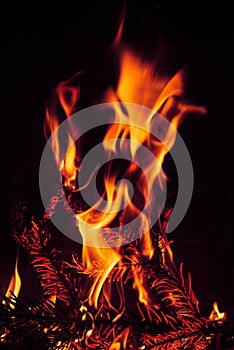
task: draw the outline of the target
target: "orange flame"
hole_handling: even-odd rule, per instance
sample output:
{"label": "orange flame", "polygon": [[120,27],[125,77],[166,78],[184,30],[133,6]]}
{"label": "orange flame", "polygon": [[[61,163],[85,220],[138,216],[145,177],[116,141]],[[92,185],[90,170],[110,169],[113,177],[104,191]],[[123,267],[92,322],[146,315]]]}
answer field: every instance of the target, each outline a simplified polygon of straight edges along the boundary
{"label": "orange flame", "polygon": [[[10,283],[9,284],[8,288],[5,295],[6,297],[11,298],[12,296],[12,292],[17,298],[18,296],[20,291],[21,285],[21,280],[18,271],[18,259],[19,251],[17,251],[15,266],[14,272],[13,272]],[[14,308],[15,306],[14,307],[13,303],[11,307]]]}
{"label": "orange flame", "polygon": [[[93,280],[91,288],[89,290],[88,303],[98,309],[98,302],[101,291],[106,281],[109,274],[115,265],[121,260],[121,256],[116,250],[109,248],[101,248],[91,247],[84,245],[82,254],[84,266],[86,267],[87,271],[93,274]],[[93,234],[98,236],[97,228],[94,232],[88,232],[89,229],[86,228],[84,223],[82,228],[81,226],[80,229],[81,235],[84,231],[85,233],[83,236],[85,245],[85,238],[88,233]],[[97,243],[97,247],[100,247],[101,243],[102,237]],[[108,299],[110,296],[108,294]]]}
{"label": "orange flame", "polygon": [[119,350],[123,349],[126,350],[127,348],[127,339],[130,331],[130,327],[126,327],[114,340],[112,344],[109,349],[112,350]]}
{"label": "orange flame", "polygon": [[126,4],[124,0],[123,5],[123,6],[119,20],[119,24],[118,22],[116,34],[112,44],[111,49],[113,50],[119,46],[121,42],[124,25],[124,23],[126,12]]}
{"label": "orange flame", "polygon": [[[171,77],[160,77],[156,73],[157,69],[155,61],[143,60],[129,49],[125,47],[120,53],[120,72],[116,90],[110,88],[103,94],[101,102],[112,102],[115,113],[115,123],[110,125],[103,139],[103,146],[107,154],[121,152],[130,154],[132,162],[124,171],[124,175],[136,176],[137,165],[140,156],[138,152],[142,144],[148,148],[157,159],[157,163],[153,163],[144,158],[144,174],[139,175],[139,180],[136,186],[139,192],[141,201],[150,203],[154,211],[155,200],[151,190],[156,180],[162,188],[165,177],[161,170],[166,155],[174,145],[176,137],[176,131],[184,116],[188,113],[206,113],[205,109],[184,102],[184,84],[185,70],[180,70]],[[89,289],[88,302],[97,309],[104,298],[112,309],[111,299],[112,290],[108,285],[108,276],[116,265],[120,266],[122,257],[120,248],[102,248],[104,240],[102,228],[111,235],[110,224],[118,217],[118,213],[122,203],[125,205],[120,218],[124,222],[139,215],[140,211],[139,206],[131,201],[130,195],[126,183],[121,183],[116,189],[117,175],[107,172],[104,176],[104,189],[106,202],[104,210],[98,210],[104,198],[104,194],[92,208],[76,214],[79,230],[83,240],[83,246],[82,257],[86,272],[90,277],[91,285]],[[76,110],[80,95],[80,87],[75,90],[72,79],[59,85],[56,91],[56,97],[60,104],[61,109],[59,114],[54,113],[55,109],[47,109],[46,118],[46,132],[52,133],[57,128],[61,121],[61,113],[63,119],[68,118]],[[61,158],[59,144],[59,134],[52,146],[58,168],[65,178],[64,185],[69,186],[74,180],[79,170],[76,164],[82,157],[79,147],[73,143],[68,152],[63,162]],[[143,232],[140,239],[142,254],[149,259],[153,258],[154,250],[151,237],[149,217],[142,215],[139,232]],[[140,273],[136,267],[133,271],[133,286],[137,292],[139,301],[145,308],[150,307],[150,299],[147,286]],[[151,131],[161,126],[155,117],[156,111],[169,120],[171,124],[164,133],[163,143],[153,137]],[[123,20],[115,37],[114,46],[120,48],[120,41],[123,28]],[[114,320],[118,320],[125,308],[123,288],[120,286],[121,305],[119,313]],[[124,111],[124,106],[126,102],[138,105],[137,113]],[[119,349],[127,345],[118,339],[112,344],[111,349]],[[150,108],[147,118],[141,112],[139,105]],[[92,237],[95,247],[86,246],[87,236]],[[170,260],[172,255],[169,245],[166,249]],[[72,126],[68,133],[68,142],[72,137]],[[121,339],[127,339],[128,330],[126,329],[124,335]],[[115,102],[122,102],[123,109]],[[125,140],[130,140],[127,149]]]}
{"label": "orange flame", "polygon": [[64,159],[62,159],[60,147],[60,139],[58,131],[58,127],[63,120],[70,117],[76,110],[77,105],[80,97],[80,89],[72,85],[72,81],[76,78],[79,78],[80,73],[75,75],[73,78],[63,82],[58,85],[52,98],[52,103],[46,108],[46,112],[44,126],[44,132],[47,138],[54,132],[57,136],[51,140],[51,147],[54,154],[55,161],[58,168],[61,172],[65,179],[65,186],[72,186],[72,182],[76,177],[76,171],[78,170],[75,165],[77,160],[78,155],[75,144],[71,142],[72,138],[72,128],[67,131],[67,144],[71,145]]}
{"label": "orange flame", "polygon": [[214,302],[213,305],[213,310],[212,310],[210,315],[209,318],[211,321],[215,321],[219,323],[223,323],[223,322],[226,318],[226,313],[224,312],[220,312],[218,306],[217,302]]}

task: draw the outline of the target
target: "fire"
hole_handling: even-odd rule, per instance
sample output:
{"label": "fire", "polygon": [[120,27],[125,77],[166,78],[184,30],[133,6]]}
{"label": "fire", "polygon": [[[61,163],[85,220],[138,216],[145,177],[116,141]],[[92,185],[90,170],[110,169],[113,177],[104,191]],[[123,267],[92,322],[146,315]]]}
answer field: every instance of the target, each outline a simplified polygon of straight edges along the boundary
{"label": "fire", "polygon": [[[12,296],[12,292],[17,298],[18,296],[20,291],[21,285],[21,280],[18,271],[18,259],[19,251],[17,251],[15,266],[14,272],[13,272],[10,283],[9,284],[8,288],[5,295],[6,297],[11,298]],[[12,303],[11,306],[13,308],[15,307]]]}
{"label": "fire", "polygon": [[213,305],[213,310],[211,312],[210,317],[209,317],[211,321],[215,321],[219,323],[223,323],[223,322],[226,318],[226,313],[224,312],[220,312],[218,307],[218,303],[216,302],[214,302]]}
{"label": "fire", "polygon": [[[113,268],[121,259],[121,255],[117,251],[107,248],[99,248],[91,247],[84,245],[82,255],[84,264],[88,272],[91,274],[92,271],[95,271],[96,273],[93,280],[91,288],[89,290],[88,301],[90,305],[94,305],[95,308],[98,308],[98,301],[102,288],[103,288],[109,274]],[[81,235],[84,231],[83,237],[85,243],[85,238],[87,234],[94,234],[98,236],[98,229],[95,229],[94,232],[90,232],[85,226],[84,223],[80,228]],[[96,242],[98,247],[100,247],[102,237]]]}
{"label": "fire", "polygon": [[[184,86],[185,70],[180,70],[171,77],[165,76],[161,77],[156,75],[157,67],[155,61],[144,60],[128,48],[124,47],[120,49],[120,70],[118,83],[116,89],[110,88],[104,93],[100,102],[107,102],[112,103],[115,119],[114,123],[110,124],[102,140],[103,146],[109,161],[103,176],[103,192],[99,200],[92,207],[76,212],[77,226],[83,239],[82,258],[85,269],[84,273],[89,276],[86,288],[85,300],[98,311],[105,302],[111,310],[116,310],[116,315],[112,322],[119,320],[125,311],[125,294],[123,282],[120,277],[117,289],[120,302],[117,309],[113,300],[113,290],[109,282],[111,272],[116,268],[121,268],[124,257],[121,248],[121,226],[137,217],[141,212],[141,207],[146,206],[150,212],[154,211],[158,199],[154,197],[154,189],[155,182],[163,193],[167,177],[162,171],[162,167],[165,157],[175,143],[177,129],[186,114],[193,112],[200,113],[205,113],[205,109],[184,102]],[[74,82],[82,72],[72,79],[60,84],[56,91],[52,107],[47,108],[45,128],[47,136],[56,130],[61,121],[70,117],[79,107],[80,93],[82,86],[74,88]],[[73,128],[71,124],[66,136],[70,148],[64,158],[60,149],[60,137],[58,133],[51,146],[58,169],[64,178],[64,186],[71,188],[80,170],[80,163],[82,159],[82,153],[79,144],[72,143]],[[150,288],[141,274],[141,268],[135,266],[132,270],[132,286],[138,296],[137,306],[140,316],[144,320],[144,309],[150,317],[160,305],[153,305],[150,294]],[[148,216],[143,214],[139,225],[141,253],[145,259],[151,260],[155,252],[151,235],[151,223]],[[120,227],[119,232],[120,246],[103,248],[103,242],[111,242],[112,229],[111,224],[116,220]],[[130,331],[127,327],[114,341],[110,349],[116,350],[122,348],[127,349],[127,338]],[[111,154],[117,154],[122,159],[127,153],[131,160],[126,166],[113,172]],[[170,122],[170,127],[161,130],[163,142],[152,136],[152,131],[161,128],[160,119],[154,118],[158,112]],[[125,179],[137,179],[133,186],[137,193],[135,203],[131,197],[127,181],[119,181],[121,176]],[[152,162],[152,157],[142,159],[140,150],[142,146],[146,147],[154,156],[157,161]],[[144,118],[139,105],[149,108],[148,116]],[[116,38],[115,47],[119,43],[122,29],[121,27]],[[172,254],[169,246],[163,248],[172,260]],[[87,245],[87,237],[92,237],[93,247]],[[138,163],[143,164],[143,171],[139,171]],[[126,107],[125,102],[133,104],[131,108]],[[92,329],[85,336],[91,337]],[[116,102],[122,102],[121,108]],[[134,257],[131,257],[131,263],[134,263]],[[89,186],[89,178],[85,186]],[[221,317],[216,308],[216,314]],[[138,108],[134,109],[136,103]]]}
{"label": "fire", "polygon": [[[136,185],[142,202],[148,203],[150,210],[154,210],[155,202],[152,189],[156,181],[163,192],[163,184],[166,179],[165,174],[161,171],[164,158],[174,144],[176,136],[176,130],[186,113],[193,112],[205,113],[205,108],[186,104],[182,100],[184,93],[184,80],[185,72],[181,70],[171,77],[165,77],[160,79],[155,76],[156,67],[154,62],[145,61],[128,49],[124,48],[120,55],[120,69],[119,80],[116,90],[108,89],[104,95],[102,102],[112,102],[115,113],[115,123],[110,125],[103,139],[103,146],[108,156],[112,153],[123,155],[129,153],[132,161],[122,174],[128,178],[136,177],[137,163],[142,160],[139,151],[143,144],[156,156],[157,162],[153,162],[149,159],[144,159],[144,173],[139,174],[139,180]],[[103,228],[108,232],[108,226],[116,219],[126,221],[139,215],[139,204],[131,201],[127,184],[122,181],[116,189],[117,175],[107,171],[104,176],[104,192],[107,200],[104,209],[99,210],[104,194],[94,206],[76,215],[80,233],[83,239],[83,261],[89,271],[93,267],[93,263],[98,261],[101,267],[100,272],[94,279],[89,295],[89,303],[98,307],[98,300],[107,278],[113,267],[121,261],[122,257],[119,250],[115,248],[101,248],[103,240],[101,228]],[[68,119],[78,105],[81,86],[75,90],[72,79],[59,85],[56,91],[56,101],[59,101],[61,107],[60,114],[56,115],[54,108],[47,109],[45,129],[47,133],[56,130],[61,120],[61,115]],[[69,187],[76,178],[79,168],[76,164],[82,157],[76,144],[71,142],[72,138],[72,125],[67,134],[67,140],[70,147],[64,159],[61,158],[58,134],[52,146],[58,168],[65,179],[63,184]],[[139,231],[142,231],[141,239],[142,253],[151,260],[155,251],[151,241],[150,224],[147,215],[142,215]],[[150,134],[152,129],[160,127],[160,122],[154,118],[157,111],[170,121],[170,125],[167,130],[163,130],[163,144]],[[138,274],[134,272],[134,288],[138,290],[140,302],[147,306],[148,300],[148,294],[144,286],[144,282]],[[148,107],[150,111],[148,117],[143,119],[140,109],[124,110],[124,102],[127,102]],[[88,236],[93,237],[95,247],[90,247],[85,244]],[[122,203],[125,205],[120,218],[117,217]],[[117,101],[123,101],[123,110],[118,106]],[[127,145],[125,140],[131,140]]]}
{"label": "fire", "polygon": [[[55,138],[52,141],[51,147],[53,151],[56,164],[58,168],[61,172],[65,179],[65,185],[68,186],[72,185],[72,181],[74,181],[76,177],[76,158],[78,155],[75,144],[72,142],[71,146],[68,151],[64,160],[61,154],[60,144],[61,138],[58,132],[58,127],[64,118],[69,118],[75,110],[77,104],[79,100],[80,92],[79,88],[75,87],[70,84],[70,79],[58,85],[55,91],[53,102],[50,106],[46,108],[46,113],[44,125],[44,132],[46,136],[49,136],[52,131],[57,133]],[[67,143],[70,144],[72,139],[72,130],[68,130],[66,137],[67,137]],[[80,74],[76,74],[75,78],[79,77]],[[60,110],[58,114],[57,108]]]}

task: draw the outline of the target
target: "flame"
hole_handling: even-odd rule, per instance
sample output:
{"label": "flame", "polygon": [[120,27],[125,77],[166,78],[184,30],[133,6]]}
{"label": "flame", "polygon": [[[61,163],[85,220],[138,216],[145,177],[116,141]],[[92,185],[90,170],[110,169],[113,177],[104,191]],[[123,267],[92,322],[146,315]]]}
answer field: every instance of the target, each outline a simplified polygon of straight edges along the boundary
{"label": "flame", "polygon": [[[115,121],[109,127],[103,139],[103,146],[107,155],[116,154],[130,154],[131,162],[123,171],[123,178],[138,178],[135,188],[138,192],[139,202],[132,202],[127,182],[121,181],[117,187],[119,168],[114,175],[111,169],[111,161],[103,178],[104,190],[100,200],[87,210],[79,211],[76,215],[77,223],[83,242],[82,258],[85,269],[85,273],[89,276],[87,302],[98,310],[104,301],[113,311],[115,308],[112,301],[112,289],[108,283],[108,279],[111,272],[115,267],[121,267],[123,257],[120,247],[101,248],[107,236],[111,237],[112,233],[111,224],[114,220],[118,220],[119,224],[130,221],[141,213],[140,204],[148,205],[152,212],[155,207],[155,200],[152,188],[156,181],[163,192],[166,176],[162,171],[162,167],[165,157],[175,143],[177,130],[181,122],[187,113],[206,113],[205,108],[192,105],[184,102],[185,79],[185,70],[181,69],[172,76],[160,76],[157,72],[158,66],[158,60],[145,60],[128,48],[120,48],[123,25],[122,19],[121,24],[115,38],[113,46],[119,48],[120,73],[116,89],[108,88],[100,101],[112,103],[115,114]],[[55,101],[59,101],[60,109],[48,108],[46,114],[46,134],[55,132],[62,119],[69,118],[72,113],[77,110],[82,86],[75,89],[73,82],[82,72],[73,78],[59,85],[56,91]],[[69,187],[75,179],[79,170],[77,163],[83,158],[78,145],[72,143],[72,125],[67,134],[69,149],[64,160],[61,158],[58,132],[54,142],[51,146],[55,155],[55,160],[58,168],[65,178],[64,185]],[[133,286],[138,295],[139,302],[137,306],[142,317],[144,317],[139,303],[145,308],[153,309],[149,294],[149,287],[144,280],[139,269],[135,266],[132,272]],[[151,224],[147,215],[142,215],[139,230],[142,234],[140,240],[142,254],[145,258],[152,259],[154,252],[150,230]],[[162,130],[163,136],[163,143],[151,135],[152,131],[160,128],[160,119],[154,118],[157,112],[170,121],[170,125],[166,130]],[[119,309],[116,316],[111,322],[116,322],[121,316],[125,310],[124,287],[120,279],[118,290],[120,301]],[[127,327],[122,335],[115,340],[109,349],[126,348],[129,330]],[[158,162],[153,162],[149,159],[141,159],[140,148],[144,144],[153,154]],[[125,103],[138,104],[137,113],[127,108]],[[149,107],[149,114],[146,118],[138,105]],[[173,259],[171,249],[168,245],[164,250],[168,253],[169,259]],[[144,171],[139,173],[137,164],[141,161],[144,165]],[[87,237],[92,237],[93,247],[87,245]],[[99,209],[105,197],[104,209]],[[120,208],[124,208],[120,217],[119,214]],[[92,330],[86,335],[91,336]],[[115,103],[121,101],[122,105]],[[119,230],[121,234],[121,224]],[[126,140],[130,141],[127,145]]]}
{"label": "flame", "polygon": [[139,301],[145,305],[146,307],[150,301],[147,290],[146,290],[144,286],[144,282],[142,276],[139,272],[140,272],[140,269],[135,268],[133,272],[133,277],[134,281],[133,288],[134,288],[138,291],[139,295]]}
{"label": "flame", "polygon": [[226,313],[224,312],[220,312],[218,307],[218,303],[216,302],[214,302],[213,305],[213,310],[212,310],[210,315],[209,318],[211,321],[215,321],[219,323],[223,323],[223,322],[226,318]]}
{"label": "flame", "polygon": [[[64,185],[68,187],[71,186],[73,180],[74,182],[76,178],[76,170],[78,170],[78,169],[75,164],[76,152],[76,147],[74,143],[73,142],[67,153],[62,167],[62,175],[64,176],[65,180]],[[68,139],[69,145],[71,142],[71,138],[69,134]]]}
{"label": "flame", "polygon": [[112,344],[109,349],[112,350],[119,350],[123,349],[126,350],[127,348],[127,339],[130,331],[130,327],[126,327],[114,340]]}
{"label": "flame", "polygon": [[[11,278],[11,280],[9,284],[8,288],[5,294],[6,297],[11,298],[12,296],[12,292],[17,298],[18,296],[20,291],[21,285],[21,280],[18,271],[18,262],[19,250],[17,250],[16,260],[15,264],[15,268]],[[12,304],[11,307],[14,308],[16,307]]]}
{"label": "flame", "polygon": [[72,82],[79,77],[82,72],[80,72],[74,77],[63,82],[58,85],[52,97],[52,101],[46,108],[45,120],[44,125],[44,132],[47,139],[53,132],[57,135],[51,141],[51,146],[54,156],[56,164],[59,170],[65,178],[65,185],[72,187],[72,183],[76,177],[76,172],[78,169],[76,166],[77,158],[79,154],[76,151],[76,147],[72,140],[72,126],[67,132],[67,144],[70,146],[64,160],[61,154],[60,143],[60,137],[58,130],[60,123],[65,119],[70,117],[76,110],[80,96],[80,89],[72,85]]}
{"label": "flame", "polygon": [[120,15],[119,22],[117,26],[117,29],[115,37],[112,44],[111,49],[114,50],[116,48],[118,48],[121,42],[122,38],[123,31],[125,19],[126,11],[126,4],[124,0],[123,5],[123,7]]}
{"label": "flame", "polygon": [[[98,234],[97,229],[94,230],[94,232],[90,232],[90,228],[87,228],[84,222],[80,225],[80,234],[85,233],[83,234],[84,244],[82,254],[84,266],[86,267],[87,271],[93,272],[94,276],[91,288],[89,289],[88,302],[96,308],[98,308],[98,300],[102,289],[106,281],[109,274],[113,268],[121,259],[121,255],[117,251],[110,248],[102,248],[90,247],[85,244],[85,237],[89,234],[95,235],[97,242],[96,241],[97,247],[102,246],[102,238]],[[108,294],[108,298],[110,297]]]}

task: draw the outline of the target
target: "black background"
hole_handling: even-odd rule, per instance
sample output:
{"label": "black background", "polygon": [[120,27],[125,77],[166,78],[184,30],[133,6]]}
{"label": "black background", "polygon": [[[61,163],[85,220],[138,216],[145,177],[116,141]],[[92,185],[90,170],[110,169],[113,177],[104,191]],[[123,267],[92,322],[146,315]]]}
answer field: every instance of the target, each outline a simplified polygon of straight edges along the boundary
{"label": "black background", "polygon": [[[186,120],[180,129],[190,153],[194,167],[195,179],[194,193],[190,208],[183,221],[170,238],[174,241],[172,246],[177,264],[183,260],[185,272],[191,271],[194,289],[200,303],[202,313],[207,316],[212,308],[213,301],[218,301],[221,311],[226,311],[231,322],[234,323],[233,299],[234,269],[231,201],[232,197],[231,140],[228,131],[232,130],[232,61],[230,55],[232,40],[230,9],[225,2],[215,5],[204,5],[201,1],[184,4],[177,2],[172,6],[167,2],[144,1],[141,5],[137,5],[132,1],[127,1],[126,32],[131,40],[145,43],[145,47],[150,47],[155,31],[159,29],[164,35],[172,48],[178,64],[189,63],[190,73],[188,92],[192,99],[207,106],[209,113],[205,116],[196,116]],[[9,208],[15,200],[34,200],[38,195],[38,166],[45,141],[42,129],[45,103],[55,86],[81,69],[88,67],[92,73],[90,84],[90,93],[94,91],[101,79],[105,80],[108,75],[108,69],[104,62],[104,54],[114,35],[121,9],[121,1],[101,1],[95,5],[89,2],[84,5],[80,2],[59,4],[49,7],[41,4],[25,5],[17,5],[10,4],[2,9],[1,36],[1,83],[2,88],[1,117],[1,174],[4,178],[1,182],[1,257],[1,278],[0,287],[5,289],[9,282],[13,269],[16,246],[9,232]],[[39,287],[36,278],[27,261],[27,255],[21,252],[20,273],[24,272],[23,282],[30,279],[30,283],[26,283],[22,292],[33,297]]]}

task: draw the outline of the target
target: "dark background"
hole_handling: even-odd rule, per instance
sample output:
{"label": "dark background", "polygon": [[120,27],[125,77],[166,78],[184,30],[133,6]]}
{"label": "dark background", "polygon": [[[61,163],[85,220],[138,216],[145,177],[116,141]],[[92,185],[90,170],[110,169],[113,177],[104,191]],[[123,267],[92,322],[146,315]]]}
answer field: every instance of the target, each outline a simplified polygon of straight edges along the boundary
{"label": "dark background", "polygon": [[[232,43],[230,9],[225,2],[211,6],[205,5],[200,1],[185,5],[179,2],[171,5],[167,2],[144,1],[142,5],[137,5],[132,1],[127,1],[126,34],[128,38],[136,42],[143,42],[148,49],[157,30],[162,32],[172,49],[174,58],[178,64],[188,63],[190,68],[188,95],[196,102],[207,106],[209,113],[205,116],[195,116],[186,120],[181,127],[180,131],[189,150],[194,167],[195,179],[194,195],[189,210],[181,224],[170,237],[174,242],[172,246],[177,264],[183,261],[185,272],[191,271],[194,289],[204,315],[208,315],[212,308],[213,301],[218,301],[221,311],[226,311],[231,323],[234,323],[233,299],[234,279],[234,269],[231,202],[232,202],[231,140],[228,131],[232,129],[232,87],[231,74],[233,65],[230,54]],[[1,84],[2,88],[1,117],[1,174],[4,178],[1,182],[1,205],[0,258],[1,274],[0,286],[4,291],[8,284],[13,270],[16,245],[10,235],[9,222],[9,211],[13,202],[19,200],[30,200],[33,204],[38,202],[38,165],[45,142],[42,125],[43,125],[45,103],[56,85],[87,66],[90,71],[90,80],[86,88],[93,95],[103,81],[104,86],[112,74],[105,60],[105,52],[113,37],[121,9],[120,1],[101,1],[97,4],[77,2],[75,5],[68,2],[50,8],[34,2],[32,6],[10,4],[2,9],[1,36]],[[37,280],[28,262],[27,255],[22,250],[19,269],[23,280],[31,283],[23,283],[22,293],[31,296],[36,295],[39,288]]]}

